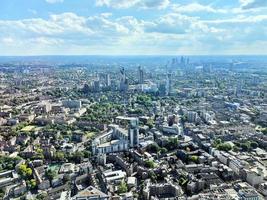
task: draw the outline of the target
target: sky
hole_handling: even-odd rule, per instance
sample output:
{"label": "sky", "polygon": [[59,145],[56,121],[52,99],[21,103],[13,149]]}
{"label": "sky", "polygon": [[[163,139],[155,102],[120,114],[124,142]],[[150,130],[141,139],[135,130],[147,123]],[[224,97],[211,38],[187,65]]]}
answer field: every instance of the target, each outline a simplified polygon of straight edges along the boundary
{"label": "sky", "polygon": [[19,55],[256,55],[267,55],[267,0],[0,0],[0,55],[14,56]]}

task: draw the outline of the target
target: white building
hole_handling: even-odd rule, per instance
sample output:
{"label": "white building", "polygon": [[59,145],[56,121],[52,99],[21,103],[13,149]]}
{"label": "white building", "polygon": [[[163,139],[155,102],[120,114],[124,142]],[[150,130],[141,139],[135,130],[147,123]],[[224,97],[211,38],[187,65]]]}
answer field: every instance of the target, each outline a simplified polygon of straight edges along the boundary
{"label": "white building", "polygon": [[121,170],[116,170],[118,171],[105,172],[103,173],[105,181],[105,182],[109,184],[110,183],[120,182],[126,178],[126,172],[125,172]]}
{"label": "white building", "polygon": [[198,113],[193,111],[188,111],[187,114],[187,118],[189,122],[197,122],[198,117]]}

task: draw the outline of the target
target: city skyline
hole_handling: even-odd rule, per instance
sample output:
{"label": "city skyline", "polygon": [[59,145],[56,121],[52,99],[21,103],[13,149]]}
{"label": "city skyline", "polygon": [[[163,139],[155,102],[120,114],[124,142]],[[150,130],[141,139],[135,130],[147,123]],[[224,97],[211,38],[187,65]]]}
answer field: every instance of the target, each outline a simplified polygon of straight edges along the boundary
{"label": "city skyline", "polygon": [[0,55],[117,55],[173,55],[177,54],[196,55],[266,55],[267,49],[267,32],[266,28],[267,18],[267,0],[244,0],[224,1],[220,0],[214,1],[209,0],[197,1],[185,0],[181,1],[171,0],[134,0],[130,1],[122,0],[82,0],[78,2],[71,0],[12,0],[1,2],[0,15]]}

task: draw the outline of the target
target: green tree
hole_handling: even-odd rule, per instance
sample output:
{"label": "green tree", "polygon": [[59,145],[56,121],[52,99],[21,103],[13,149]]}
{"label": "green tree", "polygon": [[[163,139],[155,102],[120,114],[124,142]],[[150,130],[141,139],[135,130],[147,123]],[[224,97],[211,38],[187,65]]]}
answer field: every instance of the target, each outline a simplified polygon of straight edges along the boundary
{"label": "green tree", "polygon": [[169,138],[166,145],[165,144],[165,148],[169,149],[167,150],[172,150],[176,149],[179,143],[178,138],[172,137],[170,138]]}
{"label": "green tree", "polygon": [[30,179],[32,180],[28,180],[27,183],[28,187],[31,189],[35,189],[37,185],[37,184],[35,179]]}
{"label": "green tree", "polygon": [[196,163],[197,162],[198,162],[199,157],[194,155],[192,156],[190,156],[189,159],[190,160]]}
{"label": "green tree", "polygon": [[83,152],[85,158],[90,158],[91,156],[91,152],[86,150],[84,151]]}
{"label": "green tree", "polygon": [[157,177],[155,173],[153,172],[149,172],[149,177],[154,184],[157,180]]}
{"label": "green tree", "polygon": [[241,147],[243,151],[249,151],[250,149],[250,143],[246,142],[247,143],[241,143],[240,146]]}
{"label": "green tree", "polygon": [[54,156],[55,159],[59,161],[63,161],[65,158],[65,157],[64,153],[59,151],[60,152],[56,152]]}
{"label": "green tree", "polygon": [[55,170],[49,169],[45,172],[46,177],[51,181],[57,176],[57,172]]}
{"label": "green tree", "polygon": [[119,194],[126,193],[128,191],[127,184],[123,181],[122,181],[119,186],[118,188],[118,192]]}
{"label": "green tree", "polygon": [[150,145],[147,147],[147,150],[154,153],[158,153],[160,150],[159,146],[155,143]]}
{"label": "green tree", "polygon": [[20,175],[24,178],[29,178],[32,174],[32,169],[26,166],[28,165],[25,164],[21,164],[19,167],[18,171]]}
{"label": "green tree", "polygon": [[84,153],[80,151],[78,151],[72,154],[72,159],[73,159],[75,163],[79,163],[83,160],[84,156]]}
{"label": "green tree", "polygon": [[254,141],[250,142],[250,144],[251,148],[255,149],[258,148],[258,143]]}
{"label": "green tree", "polygon": [[5,193],[4,189],[2,188],[0,188],[0,199],[2,199],[4,197]]}
{"label": "green tree", "polygon": [[168,150],[167,149],[163,147],[164,148],[160,148],[161,155],[162,154],[164,154],[168,152]]}
{"label": "green tree", "polygon": [[48,196],[47,193],[43,192],[44,193],[40,193],[36,196],[37,200],[46,200]]}
{"label": "green tree", "polygon": [[217,139],[213,141],[212,146],[215,147],[216,147],[222,143],[222,140],[221,139]]}
{"label": "green tree", "polygon": [[146,160],[144,164],[146,166],[144,167],[150,168],[154,168],[155,167],[155,163],[151,160]]}
{"label": "green tree", "polygon": [[228,151],[232,150],[232,146],[230,144],[226,143],[222,143],[218,145],[217,144],[217,149],[220,150],[224,151]]}

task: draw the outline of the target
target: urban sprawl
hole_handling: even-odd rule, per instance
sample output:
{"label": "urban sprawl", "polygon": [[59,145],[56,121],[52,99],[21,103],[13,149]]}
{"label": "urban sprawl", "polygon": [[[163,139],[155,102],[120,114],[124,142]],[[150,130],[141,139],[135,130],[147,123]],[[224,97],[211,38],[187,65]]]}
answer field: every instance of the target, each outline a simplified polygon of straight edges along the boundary
{"label": "urban sprawl", "polygon": [[138,64],[138,62],[124,60],[119,62],[113,59],[108,62],[95,62],[86,64],[62,63],[53,64],[39,61],[9,62],[0,64],[0,199],[29,200],[125,200],[142,199],[146,200],[167,199],[192,200],[267,200],[267,77],[266,62],[258,62],[212,59],[204,61],[194,60],[187,56],[167,58],[166,64],[158,64],[154,62]]}

